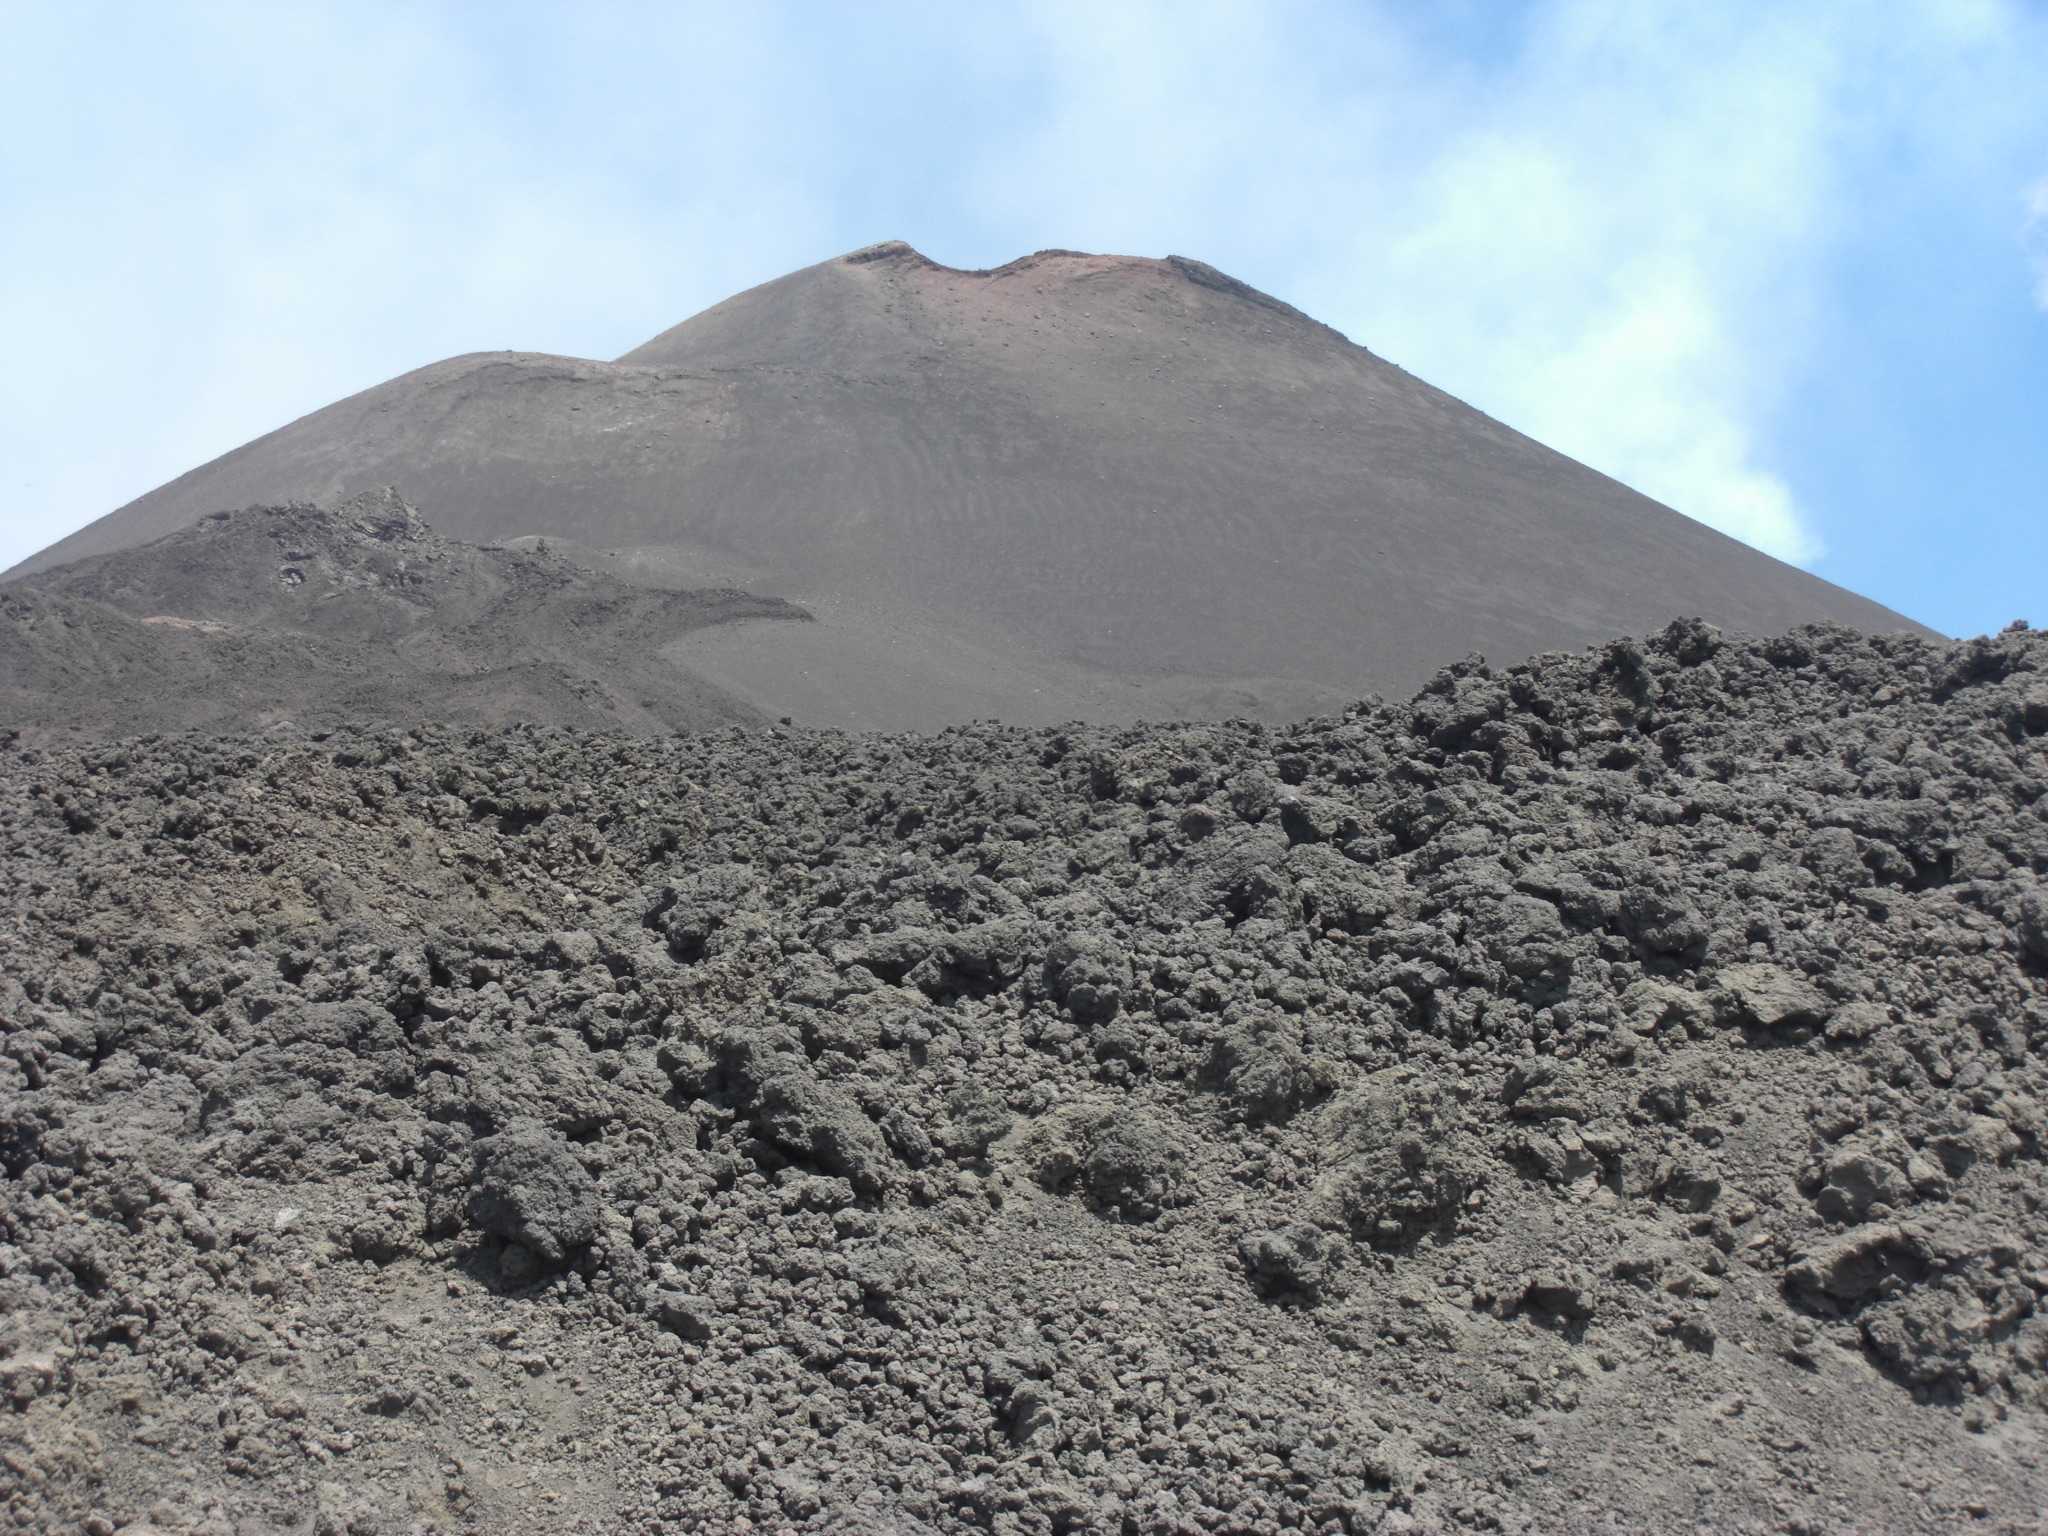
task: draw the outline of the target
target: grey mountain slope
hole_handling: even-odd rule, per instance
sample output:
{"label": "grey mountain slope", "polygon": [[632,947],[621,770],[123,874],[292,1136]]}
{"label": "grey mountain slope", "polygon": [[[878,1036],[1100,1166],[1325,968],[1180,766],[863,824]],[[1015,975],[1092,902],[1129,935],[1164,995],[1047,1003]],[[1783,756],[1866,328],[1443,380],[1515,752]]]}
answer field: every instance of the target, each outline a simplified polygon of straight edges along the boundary
{"label": "grey mountain slope", "polygon": [[691,648],[692,664],[761,708],[838,724],[931,725],[968,715],[1119,718],[1140,713],[1297,715],[1368,691],[1411,688],[1447,657],[1478,649],[1503,662],[1693,615],[1754,632],[1829,619],[1876,631],[1918,629],[1899,615],[1730,540],[1495,422],[1280,303],[1198,263],[1044,252],[989,272],[957,272],[893,242],[799,271],[721,303],[611,363],[520,353],[477,354],[437,363],[321,410],[154,491],[26,563],[28,570],[134,544],[242,502],[333,498],[370,483],[397,483],[454,536],[481,541],[545,534],[592,553],[631,550],[623,564],[654,583],[730,582],[802,602],[822,623],[737,630]]}

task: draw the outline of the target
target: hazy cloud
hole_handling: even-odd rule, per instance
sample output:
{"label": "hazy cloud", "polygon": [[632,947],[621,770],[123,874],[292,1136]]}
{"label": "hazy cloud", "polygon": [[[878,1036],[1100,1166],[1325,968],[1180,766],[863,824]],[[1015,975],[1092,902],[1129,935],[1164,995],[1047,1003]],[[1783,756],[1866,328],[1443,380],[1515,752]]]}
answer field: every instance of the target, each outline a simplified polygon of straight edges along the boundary
{"label": "hazy cloud", "polygon": [[[1181,7],[1123,5],[1106,33],[1091,8],[1049,13],[1047,55],[1053,105],[1031,132],[988,152],[983,201],[1021,225],[1057,228],[1065,217],[1144,248],[1213,231],[1193,252],[1275,287],[1378,351],[1550,444],[1773,554],[1804,562],[1820,554],[1820,539],[1787,485],[1758,457],[1756,423],[1770,409],[1814,271],[1815,211],[1827,197],[1826,115],[1836,65],[1828,47],[1765,16],[1723,21],[1686,11],[1574,0],[1534,9],[1493,60],[1474,65],[1452,40],[1415,34],[1388,13],[1356,12],[1342,22],[1264,6],[1198,8],[1194,25],[1175,25]],[[1301,44],[1325,23],[1345,28],[1326,54]]]}
{"label": "hazy cloud", "polygon": [[1479,112],[1480,124],[1421,165],[1406,227],[1380,248],[1376,288],[1401,297],[1372,315],[1383,344],[1533,435],[1763,550],[1800,563],[1818,557],[1822,542],[1788,486],[1757,456],[1757,424],[1780,402],[1776,381],[1791,368],[1832,191],[1826,104],[1839,64],[1821,41],[1768,19],[1718,20],[1719,11],[1655,12],[1588,1],[1553,8]]}
{"label": "hazy cloud", "polygon": [[2022,238],[2035,271],[2035,300],[2044,311],[2048,311],[2048,177],[2030,188],[2026,198],[2026,216]]}
{"label": "hazy cloud", "polygon": [[1791,561],[1812,562],[1824,552],[1819,520],[1773,462],[1772,440],[1816,369],[1814,327],[1873,211],[1935,185],[1944,197],[1993,185],[1984,163],[2028,130],[2026,69],[2044,53],[2023,12],[1995,0],[1935,8],[1688,6],[1581,0],[1425,14],[1405,7],[1133,4],[1104,27],[1092,5],[1039,10],[1048,108],[1013,138],[985,147],[972,194],[992,221],[1144,250],[1186,249],[1278,291],[1376,350],[1523,430],[1722,530]]}
{"label": "hazy cloud", "polygon": [[[0,329],[33,365],[0,372],[0,567],[167,479],[332,400],[454,352],[510,348],[611,356],[735,289],[829,252],[837,232],[816,183],[792,185],[792,168],[828,181],[841,167],[805,144],[812,120],[749,84],[774,73],[779,29],[714,18],[691,24],[652,12],[637,29],[620,15],[525,18],[511,10],[465,29],[456,14],[369,5],[29,10],[12,19],[0,86]],[[672,65],[707,52],[731,68],[701,71],[680,107]]]}

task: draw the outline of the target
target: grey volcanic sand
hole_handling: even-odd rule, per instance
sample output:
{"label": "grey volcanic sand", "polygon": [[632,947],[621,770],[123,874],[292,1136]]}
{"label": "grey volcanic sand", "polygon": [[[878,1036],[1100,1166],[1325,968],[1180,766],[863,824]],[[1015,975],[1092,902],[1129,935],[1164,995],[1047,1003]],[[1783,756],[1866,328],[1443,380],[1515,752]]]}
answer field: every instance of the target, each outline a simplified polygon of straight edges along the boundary
{"label": "grey volcanic sand", "polygon": [[987,273],[950,270],[895,242],[808,268],[724,302],[611,363],[517,353],[454,357],[337,403],[183,476],[26,562],[30,570],[148,541],[226,506],[335,498],[395,483],[448,535],[481,543],[544,535],[653,585],[734,586],[802,604],[818,624],[720,627],[676,648],[687,667],[765,712],[817,723],[922,728],[980,716],[1028,722],[1241,715],[1280,720],[1419,685],[1444,658],[1477,649],[1500,661],[1658,627],[1682,613],[1763,634],[1822,619],[1880,632],[1916,628],[1894,613],[1746,548],[1500,425],[1286,306],[1196,262],[1043,252]]}
{"label": "grey volcanic sand", "polygon": [[689,1532],[2042,1531],[2048,1487],[2048,637],[2018,632],[1960,647],[1810,628],[1761,643],[1678,623],[1655,638],[1505,669],[1450,667],[1415,698],[1294,725],[962,729],[920,738],[742,728],[674,738],[384,727],[260,741],[189,735],[48,750],[0,735],[0,1504],[16,1529],[184,1533]]}

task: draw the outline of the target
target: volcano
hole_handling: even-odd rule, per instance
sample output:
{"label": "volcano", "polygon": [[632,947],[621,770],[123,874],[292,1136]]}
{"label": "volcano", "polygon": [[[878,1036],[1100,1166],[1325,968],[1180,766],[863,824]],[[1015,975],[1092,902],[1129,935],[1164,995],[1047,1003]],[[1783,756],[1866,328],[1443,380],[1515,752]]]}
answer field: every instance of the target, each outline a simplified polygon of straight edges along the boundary
{"label": "volcano", "polygon": [[991,272],[954,272],[888,244],[739,295],[611,364],[507,353],[441,362],[299,421],[112,514],[0,587],[0,1405],[0,1530],[214,1536],[223,1531],[768,1531],[840,1536],[1688,1530],[2041,1532],[2048,1472],[2048,632],[1930,642],[1895,615],[1736,544],[1502,427],[1296,312],[1199,264],[1045,253]]}
{"label": "volcano", "polygon": [[666,657],[756,711],[838,726],[928,728],[984,716],[1024,723],[1171,717],[1298,718],[1374,691],[1406,692],[1447,661],[1476,650],[1500,662],[1660,627],[1680,614],[1759,634],[1830,619],[1868,631],[1925,631],[1890,610],[1746,547],[1500,424],[1285,304],[1200,263],[1043,251],[992,270],[953,270],[893,241],[806,268],[717,304],[612,362],[518,352],[469,354],[429,365],[313,413],[156,489],[23,563],[15,576],[156,540],[228,507],[322,502],[394,484],[447,536],[481,545],[544,539],[553,553],[642,588],[743,590],[803,607],[818,622],[718,624],[674,642]]}

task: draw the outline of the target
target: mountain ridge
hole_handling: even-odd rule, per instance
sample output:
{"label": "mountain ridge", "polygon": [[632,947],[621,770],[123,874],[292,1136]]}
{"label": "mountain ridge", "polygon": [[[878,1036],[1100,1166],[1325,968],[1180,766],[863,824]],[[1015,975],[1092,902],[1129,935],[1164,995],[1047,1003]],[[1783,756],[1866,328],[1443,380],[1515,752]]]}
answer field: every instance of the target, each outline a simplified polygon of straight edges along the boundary
{"label": "mountain ridge", "polygon": [[676,585],[732,585],[795,602],[818,616],[818,628],[704,638],[694,664],[762,712],[845,726],[928,728],[993,713],[1022,723],[1236,713],[1286,718],[1416,686],[1446,659],[1478,650],[1503,663],[1697,615],[1728,628],[1768,634],[1808,620],[1931,634],[1903,617],[1695,523],[1476,411],[1282,302],[1195,260],[1042,251],[984,272],[944,267],[901,242],[883,242],[737,293],[608,362],[529,352],[474,353],[428,365],[304,417],[154,491],[16,568],[15,575],[166,532],[226,505],[340,498],[371,484],[400,484],[453,536],[481,543],[546,536]]}

